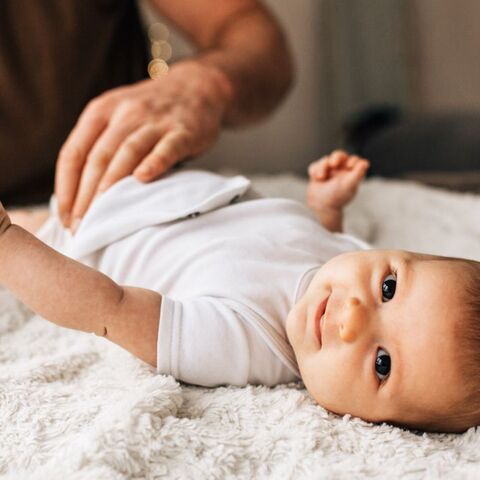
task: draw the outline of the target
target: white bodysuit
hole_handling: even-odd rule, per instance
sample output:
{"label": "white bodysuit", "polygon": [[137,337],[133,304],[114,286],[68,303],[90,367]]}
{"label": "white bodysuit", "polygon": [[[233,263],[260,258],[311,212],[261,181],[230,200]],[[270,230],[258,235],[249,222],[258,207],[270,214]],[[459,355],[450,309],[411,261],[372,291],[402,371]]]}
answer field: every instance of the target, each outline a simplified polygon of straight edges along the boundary
{"label": "white bodysuit", "polygon": [[332,257],[346,251],[369,248],[367,244],[348,235],[330,233],[323,228],[305,206],[296,201],[280,198],[259,198],[248,200],[250,181],[241,175],[229,178],[201,171],[179,171],[150,184],[143,184],[131,176],[120,181],[96,199],[73,236],[59,222],[55,200],[52,196],[50,218],[37,234],[39,238],[59,251],[106,274],[119,284],[148,288],[162,294],[157,354],[158,372],[175,376],[179,380],[198,385],[211,386],[223,384],[244,385],[248,383],[271,385],[293,381],[299,377],[294,354],[286,336],[285,323],[288,312],[307,287],[316,270]]}

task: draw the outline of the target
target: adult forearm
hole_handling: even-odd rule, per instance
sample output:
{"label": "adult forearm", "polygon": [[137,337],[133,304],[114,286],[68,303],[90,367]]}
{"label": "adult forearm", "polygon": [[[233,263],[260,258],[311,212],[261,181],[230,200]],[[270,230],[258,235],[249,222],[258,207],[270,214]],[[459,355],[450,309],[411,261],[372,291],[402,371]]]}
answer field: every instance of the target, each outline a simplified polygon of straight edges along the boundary
{"label": "adult forearm", "polygon": [[232,21],[225,25],[212,40],[212,45],[198,54],[195,61],[214,67],[224,74],[231,86],[232,94],[224,114],[224,124],[233,126],[245,124],[260,119],[269,113],[277,106],[288,90],[293,80],[293,67],[291,57],[285,36],[279,27],[265,10],[257,8],[240,12]]}

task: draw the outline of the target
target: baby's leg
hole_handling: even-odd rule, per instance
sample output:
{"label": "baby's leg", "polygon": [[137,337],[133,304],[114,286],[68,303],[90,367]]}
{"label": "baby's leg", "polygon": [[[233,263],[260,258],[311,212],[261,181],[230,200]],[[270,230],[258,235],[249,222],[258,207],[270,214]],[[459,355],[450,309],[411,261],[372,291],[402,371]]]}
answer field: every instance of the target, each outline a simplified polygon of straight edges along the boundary
{"label": "baby's leg", "polygon": [[49,211],[48,207],[39,207],[41,208],[23,209],[17,209],[9,210],[9,215],[12,223],[20,226],[29,232],[35,234],[45,222],[49,215]]}

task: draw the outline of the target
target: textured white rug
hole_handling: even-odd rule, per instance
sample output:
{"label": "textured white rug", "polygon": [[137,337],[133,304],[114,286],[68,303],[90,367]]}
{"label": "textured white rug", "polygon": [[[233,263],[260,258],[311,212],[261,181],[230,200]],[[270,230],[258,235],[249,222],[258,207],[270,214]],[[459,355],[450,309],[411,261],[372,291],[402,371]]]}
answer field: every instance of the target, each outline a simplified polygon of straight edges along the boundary
{"label": "textured white rug", "polygon": [[[179,385],[173,378],[156,375],[153,370],[103,339],[59,328],[31,314],[4,290],[0,290],[0,479],[59,479],[196,478],[222,479],[227,478],[453,478],[480,478],[480,433],[472,429],[462,435],[418,435],[388,426],[373,426],[357,419],[335,417],[316,405],[299,385],[283,385],[273,389],[262,387],[204,389]],[[348,209],[347,222],[348,230],[377,245],[480,259],[480,196],[465,195],[427,188],[412,183],[369,180],[363,185],[355,203]],[[255,185],[262,193],[303,199],[304,181],[288,176],[256,177]]]}

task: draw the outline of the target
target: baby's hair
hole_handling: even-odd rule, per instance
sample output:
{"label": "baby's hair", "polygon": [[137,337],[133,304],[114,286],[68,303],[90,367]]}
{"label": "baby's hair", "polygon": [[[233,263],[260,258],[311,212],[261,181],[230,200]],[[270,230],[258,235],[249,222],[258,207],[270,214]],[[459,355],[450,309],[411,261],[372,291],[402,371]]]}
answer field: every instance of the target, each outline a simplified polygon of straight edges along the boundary
{"label": "baby's hair", "polygon": [[458,286],[464,308],[461,320],[455,324],[454,329],[457,345],[456,367],[461,374],[463,391],[460,400],[450,407],[448,412],[439,412],[431,416],[430,420],[422,429],[430,431],[443,432],[462,432],[471,427],[480,425],[480,261],[447,257],[438,257],[437,259],[452,262],[462,269],[464,283]]}
{"label": "baby's hair", "polygon": [[465,273],[465,321],[458,324],[456,334],[459,344],[458,366],[463,373],[466,390],[466,394],[459,406],[457,417],[451,418],[462,430],[470,427],[480,425],[480,262],[472,260],[456,260],[463,265]]}

